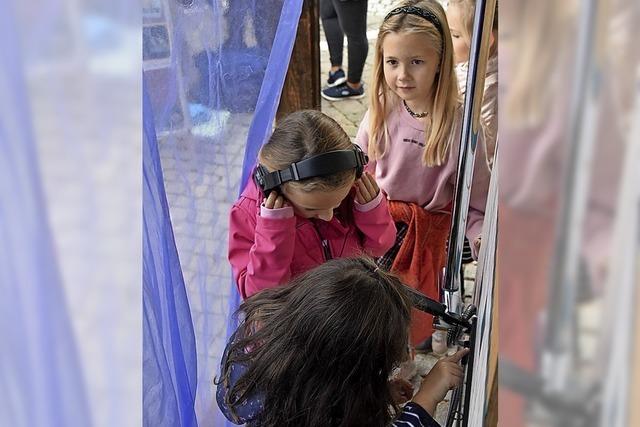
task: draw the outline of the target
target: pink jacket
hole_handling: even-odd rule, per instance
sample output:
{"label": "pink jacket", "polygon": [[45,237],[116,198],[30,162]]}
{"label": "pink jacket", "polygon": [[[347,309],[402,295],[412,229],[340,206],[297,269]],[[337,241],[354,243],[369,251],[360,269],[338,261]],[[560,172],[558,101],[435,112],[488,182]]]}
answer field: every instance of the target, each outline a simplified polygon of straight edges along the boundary
{"label": "pink jacket", "polygon": [[[232,266],[233,275],[242,297],[246,298],[261,290],[286,283],[289,279],[317,266],[331,258],[355,256],[365,253],[375,257],[383,255],[394,244],[396,233],[395,225],[389,213],[386,198],[381,191],[377,198],[364,205],[360,205],[350,196],[341,204],[332,220],[328,222],[316,219],[308,219],[293,215],[293,208],[271,209],[260,207],[263,197],[253,180],[250,180],[240,197],[233,205],[230,213],[229,234],[229,260]],[[347,216],[352,216],[352,221],[347,220]]]}

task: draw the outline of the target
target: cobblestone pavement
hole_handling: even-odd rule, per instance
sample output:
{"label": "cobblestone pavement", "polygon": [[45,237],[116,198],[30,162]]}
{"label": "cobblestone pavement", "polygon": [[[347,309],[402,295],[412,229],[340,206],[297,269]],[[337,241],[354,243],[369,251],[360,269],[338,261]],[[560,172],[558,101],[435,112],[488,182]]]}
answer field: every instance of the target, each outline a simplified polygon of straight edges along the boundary
{"label": "cobblestone pavement", "polygon": [[[228,234],[228,215],[231,205],[236,199],[242,171],[244,144],[252,116],[248,114],[234,114],[229,117],[225,127],[225,137],[219,138],[217,143],[211,143],[211,139],[183,135],[174,137],[161,136],[159,141],[160,153],[174,234],[190,305],[194,325],[198,363],[198,383],[202,385],[210,384],[217,373],[219,357],[225,345],[230,292],[232,284],[231,271],[227,258]],[[197,391],[196,410],[201,420],[214,420],[212,387],[199,386]],[[209,421],[203,425],[211,425]]]}

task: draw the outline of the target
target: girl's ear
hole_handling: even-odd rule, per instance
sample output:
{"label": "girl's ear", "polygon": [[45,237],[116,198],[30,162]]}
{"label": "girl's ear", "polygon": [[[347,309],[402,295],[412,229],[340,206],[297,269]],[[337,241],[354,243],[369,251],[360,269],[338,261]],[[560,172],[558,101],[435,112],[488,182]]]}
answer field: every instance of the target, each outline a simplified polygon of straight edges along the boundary
{"label": "girl's ear", "polygon": [[494,31],[491,31],[490,34],[490,43],[489,48],[492,48],[495,42],[495,36]]}

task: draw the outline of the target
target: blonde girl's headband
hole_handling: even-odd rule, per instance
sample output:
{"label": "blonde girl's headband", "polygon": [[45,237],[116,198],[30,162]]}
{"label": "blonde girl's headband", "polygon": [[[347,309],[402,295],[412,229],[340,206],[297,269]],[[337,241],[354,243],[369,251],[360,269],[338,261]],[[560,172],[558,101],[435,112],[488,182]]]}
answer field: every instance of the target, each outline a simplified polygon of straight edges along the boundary
{"label": "blonde girl's headband", "polygon": [[436,15],[431,11],[416,7],[412,6],[406,6],[404,7],[399,7],[391,11],[385,16],[384,21],[388,20],[392,16],[400,14],[409,14],[421,17],[432,23],[436,28],[443,38],[443,31],[442,26]]}

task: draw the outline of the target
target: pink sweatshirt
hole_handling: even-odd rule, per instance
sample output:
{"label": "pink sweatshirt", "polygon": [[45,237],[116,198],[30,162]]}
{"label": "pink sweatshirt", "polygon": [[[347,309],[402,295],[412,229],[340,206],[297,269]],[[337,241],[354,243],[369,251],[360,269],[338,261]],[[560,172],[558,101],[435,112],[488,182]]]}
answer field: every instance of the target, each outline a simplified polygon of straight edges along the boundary
{"label": "pink sweatshirt", "polygon": [[[294,215],[294,208],[268,209],[261,206],[263,197],[253,180],[250,180],[240,197],[231,208],[229,228],[229,260],[232,266],[233,275],[242,297],[246,298],[261,290],[283,284],[292,278],[323,263],[328,259],[361,255],[363,253],[376,257],[382,255],[394,244],[396,232],[395,224],[389,213],[386,199],[381,191],[376,199],[364,205],[357,204],[351,195],[342,203],[331,221],[304,218]],[[346,216],[352,216],[353,222],[346,220]]]}
{"label": "pink sweatshirt", "polygon": [[[369,161],[368,170],[374,169],[377,182],[390,199],[417,204],[432,212],[445,212],[452,201],[455,188],[462,121],[462,105],[456,111],[456,118],[451,133],[449,155],[445,164],[435,167],[425,167],[422,162],[425,141],[424,124],[410,115],[400,102],[390,113],[385,121],[390,136],[384,154],[375,161]],[[490,178],[490,172],[487,165],[482,132],[479,132],[466,235],[472,243],[481,233]],[[368,130],[370,112],[366,112],[356,137],[356,142],[364,151],[368,152],[369,139]],[[478,248],[471,245],[476,258]]]}

